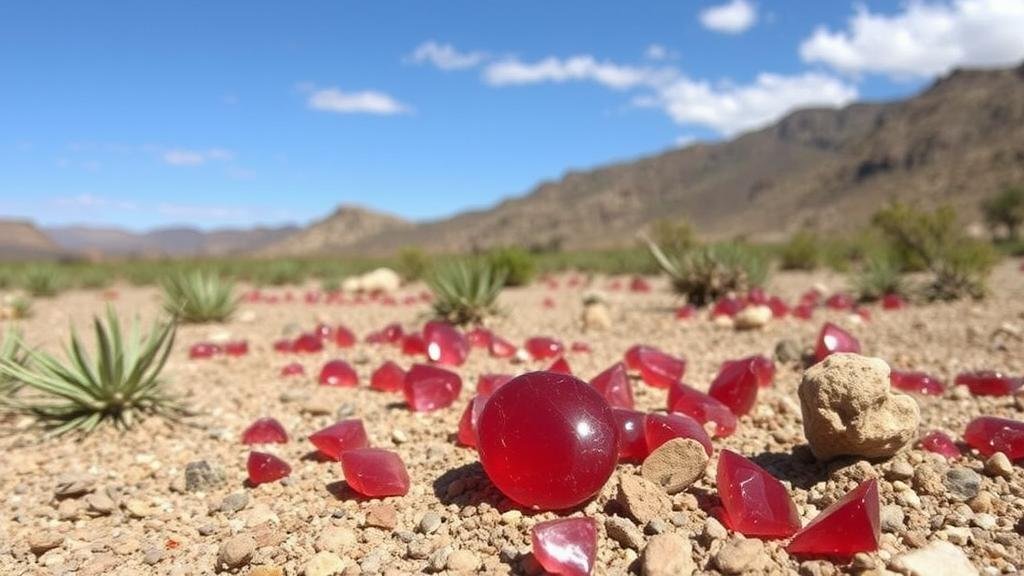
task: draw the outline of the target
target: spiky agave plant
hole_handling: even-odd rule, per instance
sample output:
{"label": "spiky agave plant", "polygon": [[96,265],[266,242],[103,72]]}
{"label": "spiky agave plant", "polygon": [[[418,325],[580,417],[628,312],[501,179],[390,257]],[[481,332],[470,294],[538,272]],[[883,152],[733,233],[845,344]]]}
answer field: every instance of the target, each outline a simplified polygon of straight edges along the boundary
{"label": "spiky agave plant", "polygon": [[171,276],[163,282],[164,302],[165,311],[182,322],[189,323],[219,322],[228,319],[237,308],[238,299],[234,296],[234,283],[215,274],[198,271]]}
{"label": "spiky agave plant", "polygon": [[496,269],[485,261],[471,261],[448,264],[437,269],[428,277],[427,282],[434,296],[433,310],[438,317],[456,325],[481,322],[484,318],[495,311],[495,302],[505,283],[505,271]]}
{"label": "spiky agave plant", "polygon": [[[24,367],[27,360],[27,355],[21,343],[19,332],[13,328],[8,327],[6,330],[0,343],[0,362],[8,362],[15,365]],[[0,403],[11,394],[16,391],[20,384],[18,380],[4,373],[0,373]]]}
{"label": "spiky agave plant", "polygon": [[696,306],[702,306],[730,293],[744,292],[752,287],[762,285],[768,273],[767,264],[762,256],[736,243],[705,245],[669,254],[648,238],[641,236],[648,246],[649,250],[664,272],[669,276],[674,290]]}
{"label": "spiky agave plant", "polygon": [[24,279],[24,288],[33,296],[39,298],[47,298],[55,296],[64,288],[63,280],[57,270],[48,266],[38,266],[30,268],[25,274]]}
{"label": "spiky agave plant", "polygon": [[18,395],[5,399],[5,407],[14,411],[34,416],[54,434],[62,434],[73,430],[90,431],[103,422],[111,422],[120,427],[129,427],[135,420],[137,414],[158,414],[173,417],[181,412],[180,404],[164,390],[160,376],[172,348],[176,326],[174,322],[156,323],[145,336],[141,335],[137,321],[133,322],[128,333],[123,336],[119,319],[113,308],[108,308],[105,321],[102,317],[94,317],[96,341],[95,357],[88,354],[77,334],[72,332],[70,346],[65,349],[66,361],[62,361],[44,351],[27,350],[28,364],[24,365],[10,359],[0,359],[0,374],[18,381],[22,389]]}
{"label": "spiky agave plant", "polygon": [[860,300],[868,302],[877,300],[888,294],[894,294],[906,296],[908,291],[907,284],[898,264],[893,257],[882,254],[872,257],[864,263],[854,281]]}

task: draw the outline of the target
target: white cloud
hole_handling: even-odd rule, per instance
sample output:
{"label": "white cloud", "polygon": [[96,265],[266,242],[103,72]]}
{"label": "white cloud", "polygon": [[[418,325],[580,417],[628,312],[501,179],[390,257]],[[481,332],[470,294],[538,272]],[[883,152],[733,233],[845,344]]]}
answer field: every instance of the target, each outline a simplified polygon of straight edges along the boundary
{"label": "white cloud", "polygon": [[114,208],[124,210],[134,210],[139,207],[133,202],[114,200],[104,197],[88,193],[84,193],[73,196],[65,196],[54,198],[52,204],[59,207],[77,210],[107,209]]}
{"label": "white cloud", "polygon": [[1024,3],[1011,0],[957,0],[951,3],[932,3],[913,0],[898,13],[890,15],[872,13],[864,6],[857,7],[845,30],[834,31],[820,26],[800,46],[801,57],[808,62],[821,62],[846,73],[877,73],[896,78],[926,77],[944,73],[957,66],[1002,66],[1015,64],[1024,59]]}
{"label": "white cloud", "polygon": [[514,58],[493,62],[484,69],[483,78],[488,84],[496,86],[547,83],[563,83],[573,81],[591,81],[615,89],[620,90],[665,82],[673,72],[645,67],[639,67],[620,65],[607,61],[600,62],[590,55],[578,55],[567,58],[548,57],[535,62],[524,62]]}
{"label": "white cloud", "polygon": [[231,151],[219,148],[213,148],[206,150],[199,150],[178,148],[163,151],[161,156],[164,162],[173,166],[197,166],[202,165],[210,161],[227,161],[232,159],[235,155]]}
{"label": "white cloud", "polygon": [[716,32],[731,34],[740,34],[751,28],[757,22],[757,11],[755,6],[747,0],[732,0],[727,3],[710,7],[702,11],[699,16],[701,24],[706,28]]}
{"label": "white cloud", "polygon": [[315,110],[346,114],[359,114],[392,115],[410,113],[412,109],[384,92],[372,91],[344,92],[336,88],[313,89],[307,100],[308,107]]}
{"label": "white cloud", "polygon": [[669,52],[667,48],[659,44],[651,44],[646,49],[644,55],[646,59],[657,61],[666,60],[669,56]]}
{"label": "white cloud", "polygon": [[459,52],[452,44],[441,44],[431,40],[420,45],[407,57],[407,61],[418,64],[429,63],[442,70],[458,70],[472,68],[482,63],[489,56],[484,52]]}

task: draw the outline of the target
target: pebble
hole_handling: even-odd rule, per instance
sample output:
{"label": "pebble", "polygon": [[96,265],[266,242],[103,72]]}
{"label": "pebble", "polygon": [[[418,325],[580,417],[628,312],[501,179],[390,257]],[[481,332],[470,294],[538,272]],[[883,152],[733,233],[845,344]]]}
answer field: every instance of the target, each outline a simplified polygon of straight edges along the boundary
{"label": "pebble", "polygon": [[969,468],[961,467],[955,467],[948,470],[944,476],[944,482],[949,494],[958,500],[965,501],[969,500],[976,496],[980,490],[981,476]]}
{"label": "pebble", "polygon": [[706,544],[717,540],[724,540],[728,535],[728,533],[723,525],[716,519],[710,516],[706,521],[704,527],[703,534]]}
{"label": "pebble", "polygon": [[885,477],[890,480],[906,480],[912,478],[914,475],[915,469],[908,461],[900,459],[900,460],[894,461],[885,474]]}
{"label": "pebble", "polygon": [[762,328],[768,324],[772,318],[772,311],[768,306],[762,305],[748,305],[735,315],[734,320],[734,325],[737,330],[753,330]]}
{"label": "pebble", "polygon": [[340,553],[345,552],[354,547],[357,542],[357,536],[355,532],[349,528],[340,526],[329,526],[322,531],[317,538],[314,544],[314,548],[319,552],[324,552],[324,551]]}
{"label": "pebble", "polygon": [[94,516],[105,516],[110,514],[115,510],[117,506],[114,500],[104,491],[99,491],[88,495],[85,499],[86,506],[89,513]]}
{"label": "pebble", "polygon": [[366,507],[366,525],[387,530],[391,530],[395,528],[397,524],[397,513],[393,506],[386,504],[375,504]]}
{"label": "pebble", "polygon": [[247,534],[238,534],[228,539],[221,543],[218,553],[218,565],[223,568],[230,569],[236,569],[249,563],[256,548],[256,543],[254,539]]}
{"label": "pebble", "polygon": [[274,565],[259,565],[261,566],[256,566],[251,569],[248,576],[284,576],[284,570],[282,567]]}
{"label": "pebble", "polygon": [[940,541],[935,541],[920,549],[905,553],[895,558],[892,564],[893,568],[902,574],[909,576],[977,576],[978,572],[960,548],[948,542]]}
{"label": "pebble", "polygon": [[763,543],[757,539],[740,539],[726,542],[714,557],[714,561],[719,570],[725,574],[732,575],[737,575],[750,570],[758,570],[761,560],[766,556]]}
{"label": "pebble", "polygon": [[659,486],[669,494],[674,494],[682,491],[691,485],[704,474],[709,458],[705,449],[699,442],[686,438],[674,438],[663,444],[653,451],[643,462],[641,468],[641,475],[646,479]]}
{"label": "pebble", "polygon": [[783,364],[801,361],[803,353],[801,346],[795,340],[789,339],[779,340],[774,349],[774,359]]}
{"label": "pebble", "polygon": [[41,555],[50,550],[60,547],[64,540],[64,536],[59,533],[52,531],[46,530],[32,533],[28,538],[28,545],[31,552],[37,555]]}
{"label": "pebble", "polygon": [[163,559],[164,552],[160,547],[151,546],[144,551],[143,562],[148,565],[154,565],[158,563]]}
{"label": "pebble", "polygon": [[333,576],[339,574],[345,571],[346,565],[343,559],[336,554],[329,552],[323,551],[317,553],[307,561],[302,572],[306,576]]}
{"label": "pebble", "polygon": [[640,551],[644,545],[643,534],[630,520],[617,516],[608,516],[605,521],[605,529],[609,538],[617,542],[624,548]]}
{"label": "pebble", "polygon": [[905,516],[902,508],[897,505],[882,505],[879,515],[881,531],[897,533],[901,531],[905,528],[904,523]]}
{"label": "pebble", "polygon": [[1002,452],[996,452],[985,461],[984,468],[985,472],[990,475],[1007,478],[1013,473],[1013,465],[1007,456]]}
{"label": "pebble", "polygon": [[671,507],[671,501],[664,491],[655,483],[643,477],[630,474],[622,474],[620,476],[616,500],[630,517],[641,523],[645,524],[665,514]]}
{"label": "pebble", "polygon": [[243,492],[238,492],[227,495],[223,498],[219,506],[220,512],[229,513],[237,512],[245,508],[248,504],[249,498],[247,494]]}
{"label": "pebble", "polygon": [[418,531],[424,534],[431,534],[437,530],[441,526],[442,522],[441,516],[434,512],[428,511],[423,515],[418,524]]}
{"label": "pebble", "polygon": [[696,571],[696,566],[692,558],[692,548],[689,540],[676,534],[661,534],[651,538],[643,552],[641,563],[641,575],[646,576],[689,576]]}
{"label": "pebble", "polygon": [[453,572],[469,572],[476,571],[480,564],[480,560],[476,554],[471,551],[459,549],[454,551],[448,555],[446,565],[447,569]]}
{"label": "pebble", "polygon": [[80,497],[92,491],[95,484],[95,480],[92,476],[85,474],[67,474],[59,478],[55,487],[54,492],[55,497],[59,499]]}
{"label": "pebble", "polygon": [[219,486],[225,482],[225,477],[223,471],[218,467],[205,460],[200,460],[187,463],[185,470],[185,489],[189,492],[205,491]]}
{"label": "pebble", "polygon": [[408,436],[403,430],[397,429],[392,432],[392,440],[396,445],[400,445],[408,442]]}

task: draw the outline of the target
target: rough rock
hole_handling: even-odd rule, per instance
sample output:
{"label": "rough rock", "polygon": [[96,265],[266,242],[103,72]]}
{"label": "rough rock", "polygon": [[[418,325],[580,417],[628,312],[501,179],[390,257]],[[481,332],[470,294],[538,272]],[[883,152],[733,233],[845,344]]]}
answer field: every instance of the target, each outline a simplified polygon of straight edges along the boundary
{"label": "rough rock", "polygon": [[256,548],[256,542],[249,534],[238,534],[224,541],[220,546],[217,559],[218,567],[225,569],[236,569],[249,563]]}
{"label": "rough rock", "polygon": [[631,549],[639,551],[643,548],[644,542],[643,534],[630,520],[617,516],[608,516],[605,521],[605,529],[608,537],[617,542],[624,548]]}
{"label": "rough rock", "polygon": [[224,473],[216,466],[204,460],[200,460],[187,463],[185,470],[185,489],[190,492],[203,491],[216,487],[224,483],[225,479]]}
{"label": "rough rock", "polygon": [[772,311],[768,306],[760,305],[752,305],[744,308],[737,313],[734,317],[734,327],[738,330],[750,330],[762,328],[770,322],[772,318]]}
{"label": "rough rock", "polygon": [[964,501],[970,500],[976,496],[980,490],[981,476],[969,468],[961,467],[957,467],[947,470],[943,478],[944,484],[950,496],[957,500]]}
{"label": "rough rock", "polygon": [[686,438],[675,438],[663,444],[651,453],[643,462],[641,468],[641,473],[644,478],[663,488],[668,494],[674,494],[683,490],[691,485],[702,476],[708,463],[709,459],[704,447],[697,441]]}
{"label": "rough rock", "polygon": [[646,524],[659,517],[666,514],[671,508],[671,501],[660,486],[642,477],[631,474],[621,474],[616,499],[628,515],[642,524]]}
{"label": "rough rock", "polygon": [[584,306],[582,317],[582,321],[585,329],[589,331],[593,330],[597,331],[602,330],[606,330],[612,326],[612,321],[610,313],[606,305],[601,302],[594,302]]}
{"label": "rough rock", "polygon": [[938,540],[922,548],[898,556],[893,562],[893,568],[899,572],[908,576],[978,576],[978,571],[971,563],[963,551],[955,545],[944,541]]}
{"label": "rough rock", "polygon": [[696,571],[696,566],[692,558],[692,547],[689,540],[677,534],[661,534],[651,538],[643,552],[641,563],[641,572],[643,576],[689,576]]}
{"label": "rough rock", "polygon": [[344,560],[336,554],[324,551],[317,553],[306,562],[303,573],[306,576],[333,576],[339,574],[345,571],[346,565]]}
{"label": "rough rock", "polygon": [[714,563],[722,573],[730,575],[741,574],[749,570],[757,570],[766,556],[763,543],[756,539],[739,539],[726,542],[714,557]]}

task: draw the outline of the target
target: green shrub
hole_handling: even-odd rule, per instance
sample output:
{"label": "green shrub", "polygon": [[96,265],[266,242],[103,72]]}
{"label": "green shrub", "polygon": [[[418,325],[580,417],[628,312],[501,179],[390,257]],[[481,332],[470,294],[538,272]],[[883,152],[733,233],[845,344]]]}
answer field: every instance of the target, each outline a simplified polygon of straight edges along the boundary
{"label": "green shrub", "polygon": [[735,242],[702,246],[679,252],[667,253],[652,241],[648,241],[648,248],[670,279],[674,290],[687,298],[688,302],[698,306],[706,305],[727,294],[745,292],[753,287],[763,285],[768,273],[768,267],[764,255],[743,244]]}
{"label": "green shrub", "polygon": [[933,269],[933,278],[926,287],[925,296],[932,300],[955,300],[965,297],[980,299],[987,294],[987,278],[998,259],[998,254],[991,244],[977,240],[965,239],[946,249],[942,258],[937,261]]}
{"label": "green shrub", "polygon": [[906,296],[908,291],[905,279],[898,265],[892,257],[882,254],[878,254],[866,261],[855,278],[854,282],[859,299],[865,302],[875,301],[888,294],[894,294]]}
{"label": "green shrub", "polygon": [[101,423],[109,421],[121,427],[127,427],[134,423],[138,414],[152,414],[172,415],[181,411],[174,399],[167,394],[159,377],[172,348],[175,328],[174,323],[156,324],[145,337],[140,336],[138,325],[133,325],[123,338],[119,319],[112,308],[108,308],[106,321],[95,316],[96,347],[92,355],[88,354],[76,334],[72,333],[66,363],[42,351],[28,350],[29,366],[7,359],[0,360],[0,374],[18,381],[22,387],[22,393],[4,399],[4,407],[9,410],[32,415],[56,435],[75,430],[89,432]]}
{"label": "green shrub", "polygon": [[111,282],[111,278],[108,272],[104,270],[96,268],[89,268],[79,272],[77,279],[77,283],[81,288],[94,290],[101,289],[108,287]]}
{"label": "green shrub", "polygon": [[1007,188],[997,195],[982,202],[981,206],[984,217],[989,226],[993,229],[1001,228],[1005,230],[1007,240],[1016,241],[1019,237],[1019,231],[1024,222],[1024,187],[1016,186]]}
{"label": "green shrub", "polygon": [[651,236],[656,244],[669,253],[679,253],[693,248],[698,244],[692,227],[686,219],[671,220],[666,217],[655,221],[651,226]]}
{"label": "green shrub", "polygon": [[305,278],[304,272],[299,264],[293,261],[276,261],[265,263],[264,267],[255,274],[255,279],[258,284],[273,286],[280,286],[300,284]]}
{"label": "green shrub", "polygon": [[431,265],[430,258],[422,250],[415,248],[405,248],[398,254],[397,267],[397,271],[405,281],[410,282],[424,278]]}
{"label": "green shrub", "polygon": [[505,286],[516,287],[527,285],[534,277],[536,270],[536,265],[533,255],[521,248],[513,247],[491,249],[486,255],[486,262],[497,272],[505,276]]}
{"label": "green shrub", "polygon": [[[15,329],[8,327],[4,334],[1,342],[0,340],[0,364],[5,363],[9,363],[24,368],[27,362],[27,354],[21,343],[20,335]],[[11,394],[16,391],[20,384],[17,379],[4,372],[0,372],[0,404]]]}
{"label": "green shrub", "polygon": [[341,278],[336,276],[326,278],[321,281],[320,286],[321,290],[328,293],[337,292],[341,289]]}
{"label": "green shrub", "polygon": [[64,279],[61,275],[55,268],[48,266],[37,266],[28,269],[25,273],[23,280],[24,284],[24,289],[33,296],[39,298],[47,298],[55,296],[64,289]]}
{"label": "green shrub", "polygon": [[453,324],[460,325],[480,322],[495,311],[496,300],[504,286],[504,272],[495,269],[485,261],[473,260],[474,261],[455,262],[436,268],[427,280],[434,297],[433,309],[437,317]]}
{"label": "green shrub", "polygon": [[28,318],[32,312],[32,302],[28,297],[22,296],[8,296],[4,301],[3,306],[6,310],[10,318],[15,319],[21,319]]}
{"label": "green shrub", "polygon": [[234,282],[225,280],[214,274],[200,271],[172,275],[163,283],[164,303],[164,310],[179,321],[189,323],[220,322],[229,318],[237,307],[238,301],[234,294]]}
{"label": "green shrub", "polygon": [[818,236],[810,231],[800,231],[793,235],[782,247],[780,253],[780,267],[785,270],[814,270],[820,265],[822,258],[821,242]]}

